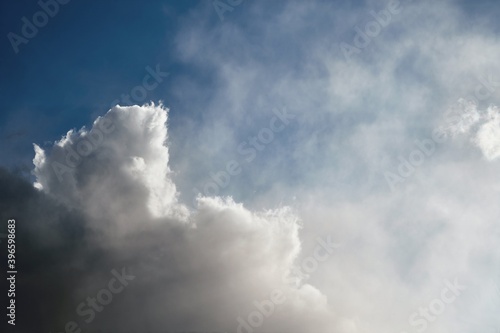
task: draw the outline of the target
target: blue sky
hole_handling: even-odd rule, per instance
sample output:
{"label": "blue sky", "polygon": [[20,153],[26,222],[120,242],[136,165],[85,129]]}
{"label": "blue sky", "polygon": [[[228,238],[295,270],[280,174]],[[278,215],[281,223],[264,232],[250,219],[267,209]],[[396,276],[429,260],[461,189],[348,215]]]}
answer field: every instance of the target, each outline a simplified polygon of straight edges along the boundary
{"label": "blue sky", "polygon": [[[193,215],[205,222],[226,209],[242,220],[294,220],[281,211],[262,218],[257,211],[287,206],[303,221],[300,238],[287,228],[285,245],[262,229],[256,230],[294,253],[297,261],[315,249],[318,235],[334,235],[346,246],[337,261],[323,265],[303,286],[289,295],[310,304],[322,304],[310,321],[298,323],[301,328],[333,321],[340,332],[361,332],[372,326],[381,332],[412,330],[407,317],[441,291],[444,279],[458,278],[472,289],[432,329],[457,329],[457,318],[469,312],[474,313],[466,327],[499,327],[492,306],[498,299],[483,300],[496,276],[499,253],[492,245],[498,240],[500,133],[499,1],[490,0],[470,1],[391,0],[321,1],[242,1],[220,16],[212,1],[70,1],[16,52],[8,38],[9,33],[21,34],[23,16],[30,20],[42,8],[33,0],[1,3],[0,93],[0,166],[19,171],[48,196],[89,215],[91,230],[99,219],[115,220],[93,198],[121,196],[110,210],[126,219],[130,201],[139,202],[136,212],[157,212],[148,222],[153,225],[160,217],[181,220]],[[110,154],[108,167],[118,170],[124,162],[129,176],[102,178],[100,151],[72,171],[67,182],[58,180],[50,164],[64,159],[64,149],[72,147],[90,131],[99,115],[122,126],[101,148]],[[239,253],[228,233],[246,236],[246,224],[230,230],[214,223],[220,241]],[[120,96],[145,87],[145,83],[155,85],[129,109]],[[254,270],[248,267],[248,287],[257,294],[264,292],[250,283],[255,271],[273,266],[260,260]],[[241,169],[223,185],[217,184],[217,175],[226,173],[234,161]],[[286,330],[291,324],[278,315],[268,327]],[[277,253],[258,252],[275,259],[287,270],[291,264]],[[159,101],[168,109],[168,134],[158,120],[164,117]],[[96,178],[110,187],[90,192]],[[214,310],[207,322],[223,322],[222,315]],[[139,136],[140,128],[152,129],[151,136]],[[121,123],[120,115],[142,113]],[[165,73],[156,84],[151,71]],[[196,253],[197,246],[189,244],[184,253]],[[242,293],[236,302],[244,302],[252,296]],[[374,310],[369,304],[375,299],[383,306]],[[140,196],[146,188],[155,200]],[[165,148],[154,141],[167,137]],[[223,266],[229,277],[236,268]],[[195,201],[198,194],[205,198],[201,206]],[[219,311],[233,308],[229,300]],[[120,151],[120,139],[130,152]],[[284,314],[301,312],[292,306]],[[167,198],[163,204],[154,201],[163,195]],[[244,204],[245,209],[219,195]],[[208,238],[216,233],[202,228]],[[159,178],[157,184],[144,170]],[[121,107],[110,110],[119,98]],[[138,145],[145,147],[140,154],[134,150]],[[130,231],[122,224],[118,233]],[[222,213],[220,221],[232,220]]]}
{"label": "blue sky", "polygon": [[[23,153],[12,156],[11,150],[6,164],[27,163],[29,142],[56,138],[67,128],[82,126],[91,122],[94,115],[105,112],[113,100],[128,91],[143,79],[145,66],[159,64],[170,71],[174,69],[169,53],[172,46],[167,36],[175,34],[175,21],[189,9],[189,1],[172,4],[150,1],[137,7],[137,3],[127,2],[118,6],[113,2],[101,2],[85,3],[74,1],[62,6],[58,15],[39,31],[38,35],[25,45],[21,45],[19,54],[15,54],[7,38],[2,49],[2,94],[8,105],[2,115],[2,132],[7,134],[22,133],[21,137],[5,145],[5,149],[14,144]],[[21,3],[2,3],[2,35],[12,31],[19,33],[22,24],[21,17],[32,15],[41,8],[34,1]],[[148,98],[155,100],[166,97],[166,84],[161,91],[153,92]],[[29,124],[22,124],[25,118],[33,119]]]}

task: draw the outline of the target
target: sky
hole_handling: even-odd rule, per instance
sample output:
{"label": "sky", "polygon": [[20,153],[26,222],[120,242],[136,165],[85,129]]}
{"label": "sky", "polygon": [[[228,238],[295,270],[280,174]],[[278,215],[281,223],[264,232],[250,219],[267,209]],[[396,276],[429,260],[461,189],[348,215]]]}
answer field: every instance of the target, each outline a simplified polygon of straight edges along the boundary
{"label": "sky", "polygon": [[[9,220],[15,220],[16,246],[15,321],[3,314],[5,332],[238,332],[345,333],[500,332],[500,250],[500,208],[500,79],[499,2],[491,0],[287,1],[228,0],[202,1],[109,1],[43,0],[1,2],[0,95],[0,193],[1,237],[10,233]],[[0,238],[2,271],[7,272],[8,241]],[[2,294],[13,287],[2,277]],[[3,310],[14,297],[2,296]]]}

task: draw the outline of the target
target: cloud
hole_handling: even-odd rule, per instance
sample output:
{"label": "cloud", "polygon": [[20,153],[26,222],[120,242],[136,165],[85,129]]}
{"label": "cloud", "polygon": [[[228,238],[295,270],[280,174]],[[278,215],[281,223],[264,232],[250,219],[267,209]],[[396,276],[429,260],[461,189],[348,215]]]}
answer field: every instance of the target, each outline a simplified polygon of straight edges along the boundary
{"label": "cloud", "polygon": [[[402,10],[361,52],[346,60],[339,46],[341,42],[352,43],[356,33],[355,26],[363,27],[374,18],[369,13],[386,9],[390,1],[338,2],[334,3],[288,1],[267,3],[249,2],[215,25],[197,15],[187,19],[176,39],[179,60],[211,74],[213,84],[202,86],[196,77],[183,80],[173,90],[173,95],[189,99],[189,109],[203,113],[203,128],[183,138],[183,147],[210,147],[201,163],[188,163],[194,159],[177,152],[173,153],[190,175],[178,183],[183,196],[204,181],[195,180],[196,170],[218,170],[217,161],[229,161],[235,148],[230,145],[246,139],[248,127],[260,128],[271,108],[283,104],[296,116],[296,126],[287,129],[286,138],[276,140],[258,168],[248,168],[224,193],[235,193],[247,203],[263,206],[282,201],[296,206],[305,224],[301,234],[305,253],[317,234],[333,234],[346,243],[342,251],[312,277],[310,282],[326,295],[329,305],[338,316],[346,320],[344,327],[352,331],[415,332],[407,317],[439,295],[444,279],[459,278],[474,293],[483,288],[483,281],[493,275],[499,256],[493,245],[498,239],[498,160],[487,161],[496,151],[496,126],[490,125],[480,134],[483,125],[496,123],[484,114],[490,105],[500,105],[497,81],[500,69],[494,55],[500,52],[494,15],[483,13],[476,17],[454,1],[400,1]],[[436,150],[397,191],[392,194],[384,179],[384,172],[397,170],[400,155],[405,158],[418,147],[414,142],[431,138],[434,129],[451,124],[443,116],[461,98],[477,103],[478,116],[471,112],[446,142],[436,145]],[[477,301],[465,294],[429,327],[429,331],[467,329],[456,324],[461,316],[473,320]],[[496,310],[488,308],[488,316]],[[252,125],[244,123],[249,117]]]}
{"label": "cloud", "polygon": [[493,106],[489,108],[488,107],[486,119],[479,129],[474,140],[483,153],[485,157],[489,160],[494,160],[500,157],[500,111],[498,107]]}
{"label": "cloud", "polygon": [[[248,316],[257,309],[255,303],[267,305],[274,292],[284,298],[255,330],[312,332],[332,322],[326,298],[318,289],[303,281],[293,271],[302,248],[298,233],[302,225],[295,213],[288,207],[253,212],[229,198],[199,197],[196,209],[190,211],[176,200],[178,194],[170,176],[166,123],[168,111],[163,106],[152,105],[126,107],[116,106],[95,121],[92,128],[69,132],[50,147],[43,149],[35,145],[34,161],[37,191],[23,184],[24,194],[10,210],[27,212],[16,217],[27,238],[42,237],[30,247],[30,256],[40,253],[33,270],[24,271],[28,281],[42,279],[39,286],[22,283],[19,287],[26,295],[30,292],[40,293],[44,286],[54,288],[64,281],[55,297],[29,303],[32,313],[46,308],[49,315],[29,323],[40,330],[62,331],[67,322],[74,321],[84,331],[93,328],[121,331],[131,330],[216,331],[236,331],[239,325],[238,318],[251,322]],[[77,315],[78,306],[107,286],[112,270],[120,271],[123,266],[135,277],[122,293],[114,295],[116,300],[86,323],[90,316]],[[80,148],[101,128],[105,122],[110,129],[88,153]],[[72,152],[83,153],[87,156],[73,157],[74,163],[59,181],[53,165],[66,163]],[[37,213],[40,223],[32,222]]]}
{"label": "cloud", "polygon": [[[265,163],[280,169],[278,174],[271,169],[249,168],[221,194],[231,194],[247,202],[256,200],[254,193],[268,192],[270,184],[281,193],[300,192],[305,187],[330,187],[343,195],[363,191],[366,195],[374,188],[387,187],[380,171],[391,168],[399,153],[412,150],[415,138],[429,137],[429,132],[438,125],[445,110],[459,98],[469,98],[486,77],[500,78],[500,69],[494,56],[500,49],[487,15],[481,16],[482,24],[478,24],[455,2],[400,1],[401,12],[380,32],[360,54],[346,60],[339,47],[341,42],[352,43],[356,33],[355,26],[363,27],[375,18],[369,12],[385,10],[390,2],[337,2],[333,4],[322,1],[305,4],[295,0],[270,4],[246,3],[233,12],[222,24],[217,19],[215,24],[200,14],[185,18],[176,39],[176,53],[178,61],[197,68],[199,73],[189,78],[183,77],[172,89],[172,98],[178,98],[182,107],[202,118],[186,135],[182,126],[174,130],[181,137],[178,148],[172,147],[176,162],[184,167],[176,182],[181,190],[181,197],[187,202],[195,195],[192,189],[205,184],[207,172],[222,169],[216,161],[228,161],[236,155],[236,144],[247,139],[250,130],[262,128],[272,108],[284,106],[297,117],[295,126],[287,128],[286,135],[272,143]],[[500,105],[498,90],[492,92],[483,88],[480,96],[490,96],[480,102]],[[184,149],[197,152],[196,158],[182,154]],[[204,75],[211,75],[211,85],[204,85]],[[273,203],[284,199],[281,194]],[[284,200],[290,202],[292,194]]]}
{"label": "cloud", "polygon": [[494,105],[489,106],[486,110],[478,110],[478,105],[474,102],[461,99],[457,102],[458,108],[449,110],[449,115],[450,125],[446,127],[450,135],[455,136],[461,134],[466,134],[471,137],[471,142],[479,148],[487,160],[492,161],[500,157],[500,109]]}

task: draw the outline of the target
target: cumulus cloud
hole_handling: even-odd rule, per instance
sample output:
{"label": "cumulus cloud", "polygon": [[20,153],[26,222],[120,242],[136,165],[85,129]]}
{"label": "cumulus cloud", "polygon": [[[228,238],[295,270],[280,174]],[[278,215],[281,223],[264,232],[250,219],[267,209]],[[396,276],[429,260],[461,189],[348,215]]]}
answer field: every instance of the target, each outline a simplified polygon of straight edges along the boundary
{"label": "cumulus cloud", "polygon": [[[35,302],[31,307],[46,306],[50,315],[44,322],[32,321],[35,328],[62,332],[67,321],[75,321],[84,331],[95,328],[119,331],[148,329],[156,331],[236,331],[256,308],[255,302],[266,305],[276,292],[284,301],[274,306],[272,312],[255,330],[311,332],[326,329],[332,317],[326,298],[318,289],[304,281],[293,271],[302,248],[299,236],[301,221],[290,208],[283,207],[272,210],[253,212],[229,198],[199,197],[196,209],[189,210],[177,201],[177,194],[168,165],[167,128],[167,109],[152,104],[143,106],[115,107],[97,119],[90,130],[70,131],[60,140],[45,149],[35,146],[35,171],[37,192],[24,186],[29,195],[12,209],[24,209],[30,215],[17,217],[25,224],[27,237],[34,237],[37,230],[52,231],[52,236],[34,244],[32,250],[44,253],[37,265],[47,265],[47,273],[52,280],[44,281],[38,288],[48,284],[53,288],[61,281],[65,281],[56,297]],[[79,316],[76,311],[79,304],[105,287],[113,269],[120,271],[124,267],[135,277],[121,294],[115,295],[116,300],[90,320],[91,315]],[[43,223],[31,225],[23,219],[33,219],[39,209],[43,210]],[[86,150],[80,149],[97,136],[100,130],[103,137]],[[29,274],[32,279],[42,278],[38,269]],[[59,211],[78,216],[65,218],[57,215]],[[69,247],[64,256],[59,255],[65,246]],[[68,233],[73,234],[71,242],[66,238]],[[38,199],[28,205],[29,197]],[[238,332],[247,332],[244,324]],[[29,284],[19,288],[36,288]]]}
{"label": "cumulus cloud", "polygon": [[[185,210],[181,205],[175,205],[177,198],[176,188],[170,178],[168,149],[164,144],[167,138],[167,132],[165,126],[167,119],[167,113],[157,112],[155,108],[146,108],[141,112],[137,112],[137,107],[114,107],[106,116],[97,118],[89,131],[83,128],[78,131],[71,130],[53,145],[49,156],[39,147],[35,145],[34,173],[37,178],[36,186],[73,207],[81,208],[92,213],[95,218],[116,217],[118,214],[144,216],[147,210],[156,216],[170,214],[182,216]],[[108,201],[110,197],[121,198],[113,203]],[[147,201],[143,200],[143,195],[147,195]],[[178,210],[175,214],[173,210]]]}

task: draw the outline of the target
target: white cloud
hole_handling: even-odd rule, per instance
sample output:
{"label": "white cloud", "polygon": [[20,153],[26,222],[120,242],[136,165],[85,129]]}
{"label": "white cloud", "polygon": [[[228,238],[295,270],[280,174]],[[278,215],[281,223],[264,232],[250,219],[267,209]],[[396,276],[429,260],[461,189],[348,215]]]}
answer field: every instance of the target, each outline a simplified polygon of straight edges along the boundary
{"label": "white cloud", "polygon": [[455,117],[449,117],[453,120],[447,128],[448,132],[453,136],[460,134],[466,134],[471,137],[471,141],[480,149],[487,160],[492,161],[500,157],[500,109],[493,105],[484,110],[478,110],[477,104],[471,101],[467,101],[461,98],[458,102],[458,108],[448,112]]}
{"label": "white cloud", "polygon": [[500,109],[497,107],[490,107],[487,111],[487,119],[483,125],[482,124],[477,133],[475,138],[475,142],[479,147],[482,151],[485,157],[489,160],[494,160],[500,157]]}
{"label": "white cloud", "polygon": [[[146,105],[129,107],[115,106],[104,116],[97,119],[90,131],[71,132],[47,151],[35,146],[35,173],[38,186],[48,195],[81,211],[88,218],[87,226],[110,251],[123,258],[135,258],[132,265],[134,274],[137,278],[127,292],[134,295],[130,302],[122,301],[117,305],[124,312],[135,311],[140,304],[141,315],[155,328],[168,327],[177,330],[208,330],[235,331],[238,326],[237,317],[246,318],[254,310],[254,302],[268,300],[273,289],[282,290],[286,299],[258,329],[280,331],[295,329],[310,333],[325,324],[330,316],[325,295],[307,283],[292,284],[292,269],[301,250],[298,233],[300,228],[299,218],[287,207],[260,212],[252,212],[228,198],[199,198],[196,210],[190,212],[176,200],[177,194],[168,165],[167,132],[166,128],[167,112],[162,106]],[[114,129],[104,134],[103,140],[59,182],[51,164],[66,162],[62,150],[78,152],[79,143],[100,128],[103,122]],[[95,321],[104,329],[142,328],[134,317],[117,320],[104,314]]]}

